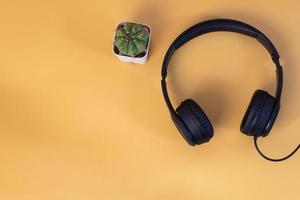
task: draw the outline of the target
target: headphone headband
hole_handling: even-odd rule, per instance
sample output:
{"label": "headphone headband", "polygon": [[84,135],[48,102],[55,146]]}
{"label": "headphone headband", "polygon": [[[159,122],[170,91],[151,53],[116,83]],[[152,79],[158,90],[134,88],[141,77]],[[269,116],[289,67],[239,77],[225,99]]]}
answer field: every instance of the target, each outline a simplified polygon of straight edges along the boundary
{"label": "headphone headband", "polygon": [[163,61],[161,73],[162,79],[161,83],[163,92],[164,98],[169,109],[172,115],[176,113],[170,101],[168,94],[166,85],[166,81],[168,66],[171,58],[176,50],[192,39],[199,36],[207,33],[221,31],[234,32],[249,36],[257,39],[265,48],[269,53],[273,61],[276,66],[277,84],[276,95],[277,103],[280,103],[283,81],[283,75],[282,68],[279,61],[280,57],[275,47],[269,39],[261,32],[252,26],[248,24],[236,20],[228,19],[214,19],[202,22],[201,22],[191,27],[186,30],[176,38],[167,51]]}

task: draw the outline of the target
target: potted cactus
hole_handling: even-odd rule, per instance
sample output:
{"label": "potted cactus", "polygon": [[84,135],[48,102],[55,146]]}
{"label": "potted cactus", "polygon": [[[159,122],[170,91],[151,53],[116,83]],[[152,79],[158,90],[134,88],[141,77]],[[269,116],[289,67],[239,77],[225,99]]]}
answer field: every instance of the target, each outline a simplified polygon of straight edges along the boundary
{"label": "potted cactus", "polygon": [[118,25],[116,29],[113,45],[113,53],[122,61],[127,62],[131,62],[140,64],[144,64],[146,62],[148,55],[150,43],[150,30],[149,26],[141,24],[127,22],[123,22]]}

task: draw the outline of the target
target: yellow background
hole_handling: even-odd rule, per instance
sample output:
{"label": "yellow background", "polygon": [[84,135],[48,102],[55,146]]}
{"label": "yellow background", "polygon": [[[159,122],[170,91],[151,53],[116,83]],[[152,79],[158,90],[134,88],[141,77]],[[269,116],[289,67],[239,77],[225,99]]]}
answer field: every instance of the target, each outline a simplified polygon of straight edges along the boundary
{"label": "yellow background", "polygon": [[[204,199],[208,200],[299,199],[300,173],[300,154],[283,163],[270,163],[259,157],[253,147],[252,139],[239,133],[239,125],[253,92],[260,88],[274,94],[275,77],[274,68],[267,52],[253,39],[233,33],[213,33],[194,40],[176,53],[171,63],[172,68],[168,78],[172,98],[176,105],[187,97],[193,98],[202,106],[214,125],[216,135],[209,143],[195,147],[188,147],[171,121],[161,93],[160,82],[161,63],[166,50],[175,37],[188,27],[203,20],[218,17],[234,18],[252,24],[269,36],[279,50],[284,68],[284,89],[281,112],[271,134],[258,142],[266,154],[278,157],[288,153],[300,142],[300,92],[300,61],[299,57],[300,43],[300,25],[299,1],[263,1],[259,0],[245,1],[222,1],[210,0],[202,1],[148,0],[88,0],[82,1],[60,0],[43,1],[33,0],[0,0],[0,200],[109,200],[116,199],[141,200],[156,199],[189,200]],[[153,36],[149,61],[144,65],[123,63],[113,56],[111,46],[115,25],[121,21],[141,22],[151,26]]]}

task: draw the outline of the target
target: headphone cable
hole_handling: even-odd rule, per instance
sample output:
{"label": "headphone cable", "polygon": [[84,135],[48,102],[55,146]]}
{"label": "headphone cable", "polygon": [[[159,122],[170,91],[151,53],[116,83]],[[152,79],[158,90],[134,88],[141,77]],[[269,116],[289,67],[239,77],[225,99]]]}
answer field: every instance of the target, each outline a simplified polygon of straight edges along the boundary
{"label": "headphone cable", "polygon": [[284,161],[285,160],[289,158],[294,154],[295,154],[300,147],[300,144],[288,155],[282,158],[276,159],[270,158],[263,154],[259,148],[257,142],[257,136],[254,136],[254,144],[256,149],[261,156],[265,159],[269,161],[276,162]]}

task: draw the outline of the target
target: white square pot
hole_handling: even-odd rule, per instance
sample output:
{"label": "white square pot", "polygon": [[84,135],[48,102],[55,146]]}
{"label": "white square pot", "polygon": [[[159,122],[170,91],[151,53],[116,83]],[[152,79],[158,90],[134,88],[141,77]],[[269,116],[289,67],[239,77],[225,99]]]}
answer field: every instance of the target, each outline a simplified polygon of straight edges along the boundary
{"label": "white square pot", "polygon": [[[132,57],[128,56],[120,55],[115,52],[115,44],[114,46],[115,33],[113,39],[112,50],[113,54],[117,57],[122,61],[124,62],[128,62],[140,64],[145,64],[147,60],[149,52],[150,45],[151,39],[151,30],[149,26],[145,24],[133,22],[129,22],[131,23],[142,24],[140,25],[146,26],[149,30],[149,39],[146,50],[145,55],[142,57]],[[121,22],[116,26],[115,30],[117,30],[118,26],[128,22]]]}

